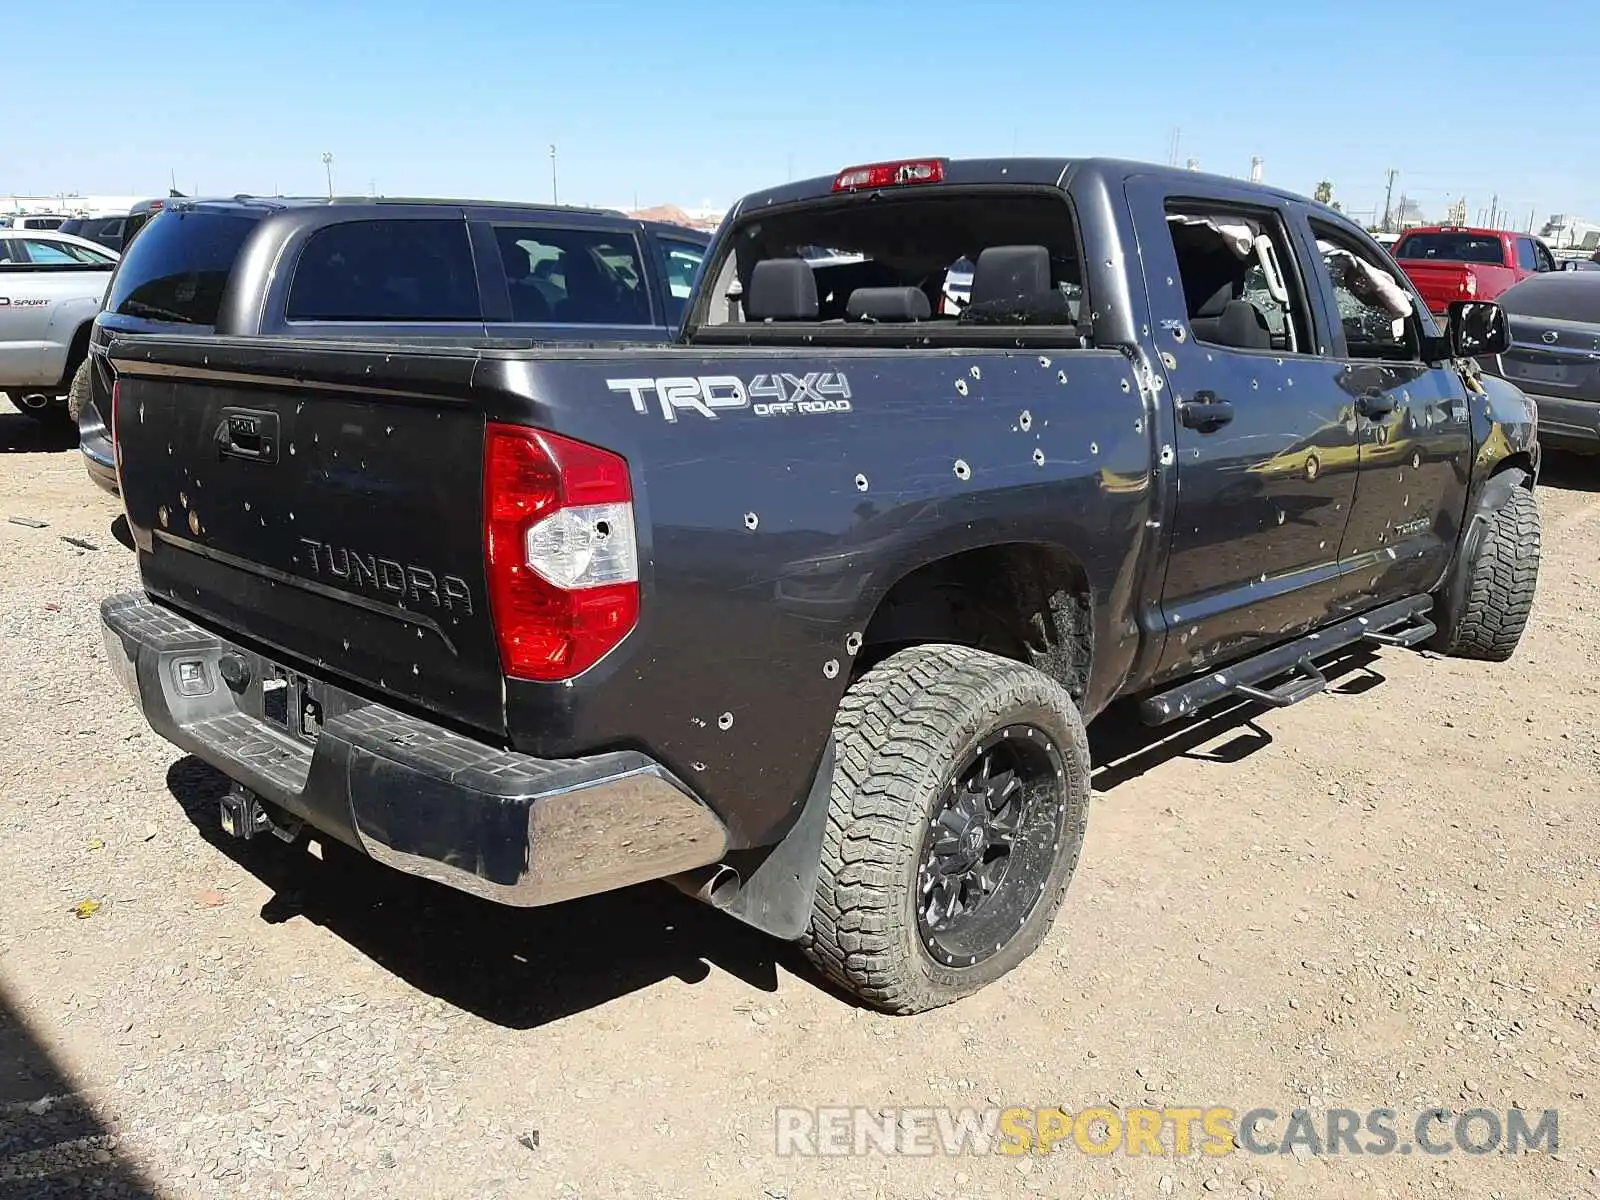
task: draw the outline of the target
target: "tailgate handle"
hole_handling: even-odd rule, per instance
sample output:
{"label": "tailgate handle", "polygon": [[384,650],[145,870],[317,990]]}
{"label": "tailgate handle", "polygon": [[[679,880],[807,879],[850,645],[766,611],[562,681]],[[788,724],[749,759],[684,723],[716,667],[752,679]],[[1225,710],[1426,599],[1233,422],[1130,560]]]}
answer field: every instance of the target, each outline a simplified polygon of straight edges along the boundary
{"label": "tailgate handle", "polygon": [[215,436],[221,455],[271,463],[277,462],[278,434],[278,415],[274,412],[236,408],[223,408]]}

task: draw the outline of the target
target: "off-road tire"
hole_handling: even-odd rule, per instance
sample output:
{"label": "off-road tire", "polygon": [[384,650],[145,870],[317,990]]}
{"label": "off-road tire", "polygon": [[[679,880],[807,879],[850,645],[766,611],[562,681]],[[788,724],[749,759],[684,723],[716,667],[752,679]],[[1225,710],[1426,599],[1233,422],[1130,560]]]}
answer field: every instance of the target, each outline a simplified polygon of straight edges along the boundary
{"label": "off-road tire", "polygon": [[71,379],[66,404],[68,416],[74,426],[79,424],[83,410],[89,404],[91,396],[91,366],[87,358],[78,366]]}
{"label": "off-road tire", "polygon": [[[848,688],[835,719],[836,766],[812,917],[801,944],[809,960],[831,981],[870,1006],[893,1013],[916,1013],[949,1004],[995,981],[1027,958],[1044,938],[1064,898],[1082,846],[1091,789],[1087,740],[1080,714],[1066,690],[1043,673],[1023,664],[962,646],[930,645],[901,650],[871,669]],[[959,767],[986,736],[1020,722],[1036,727],[1058,746],[1062,768],[1058,847],[1034,904],[1015,933],[995,953],[971,966],[952,969],[935,960],[919,937],[918,874],[931,815]]]}
{"label": "off-road tire", "polygon": [[1471,564],[1463,606],[1439,650],[1455,657],[1500,662],[1513,657],[1529,617],[1535,592],[1541,549],[1540,519],[1536,499],[1531,490],[1516,486],[1505,505],[1493,515]]}

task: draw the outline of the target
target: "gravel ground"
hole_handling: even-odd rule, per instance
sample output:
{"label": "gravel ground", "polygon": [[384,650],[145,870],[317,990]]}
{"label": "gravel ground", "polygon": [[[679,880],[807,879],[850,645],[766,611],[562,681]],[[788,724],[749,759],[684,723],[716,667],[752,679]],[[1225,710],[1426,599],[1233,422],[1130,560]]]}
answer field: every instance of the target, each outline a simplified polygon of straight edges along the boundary
{"label": "gravel ground", "polygon": [[[528,912],[505,910],[347,858],[225,843],[215,821],[221,778],[150,733],[107,672],[95,617],[99,598],[134,581],[132,558],[113,536],[117,505],[87,482],[74,449],[0,407],[0,702],[13,714],[0,753],[0,1195],[585,1197],[1402,1196],[1600,1197],[1600,887],[1596,845],[1600,479],[1596,466],[1556,460],[1542,495],[1546,554],[1535,618],[1516,660],[1496,667],[1390,651],[1341,673],[1330,695],[1249,721],[1222,718],[1154,743],[1114,716],[1096,726],[1098,793],[1082,865],[1053,934],[1030,962],[974,999],[917,1019],[880,1018],[821,989],[790,952],[659,886]],[[1516,1156],[1151,1156],[779,1157],[773,1144],[776,1107],[1220,1105],[1394,1110],[1407,1117],[1429,1107],[1559,1109],[1560,1151]]]}

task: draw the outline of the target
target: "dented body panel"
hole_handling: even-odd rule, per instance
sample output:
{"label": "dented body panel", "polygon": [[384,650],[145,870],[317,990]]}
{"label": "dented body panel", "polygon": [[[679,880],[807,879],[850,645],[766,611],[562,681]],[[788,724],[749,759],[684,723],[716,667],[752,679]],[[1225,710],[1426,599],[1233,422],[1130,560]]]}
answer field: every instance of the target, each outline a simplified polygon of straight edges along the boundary
{"label": "dented body panel", "polygon": [[[1364,359],[1354,352],[1310,222],[1336,230],[1380,269],[1393,265],[1362,231],[1335,213],[1271,189],[1129,163],[1018,160],[951,164],[940,186],[1057,189],[1080,242],[1082,303],[1075,327],[976,331],[966,344],[941,344],[918,327],[807,331],[761,346],[761,332],[700,329],[728,300],[710,290],[746,222],[829,198],[828,180],[797,183],[744,200],[713,243],[680,345],[579,348],[488,340],[448,346],[302,339],[144,336],[114,343],[123,490],[146,590],[159,605],[383,706],[540,762],[625,752],[644,755],[715,814],[730,852],[777,844],[816,791],[839,701],[875,645],[941,637],[938,611],[885,602],[900,584],[967,554],[1022,547],[1052,566],[1038,578],[1003,577],[1000,590],[1030,594],[1039,633],[1017,652],[1062,681],[1090,720],[1118,697],[1147,694],[1377,610],[1412,610],[1448,576],[1481,481],[1512,454],[1538,463],[1532,411],[1508,385],[1472,386],[1453,363]],[[621,644],[576,679],[541,684],[502,675],[484,568],[482,443],[488,422],[529,425],[624,457],[632,485],[640,596],[638,623]],[[1173,197],[1268,214],[1281,223],[1306,337],[1290,350],[1228,347],[1199,337],[1164,214]],[[946,590],[976,603],[977,589],[958,582]],[[1419,300],[1416,330],[1437,333]]]}

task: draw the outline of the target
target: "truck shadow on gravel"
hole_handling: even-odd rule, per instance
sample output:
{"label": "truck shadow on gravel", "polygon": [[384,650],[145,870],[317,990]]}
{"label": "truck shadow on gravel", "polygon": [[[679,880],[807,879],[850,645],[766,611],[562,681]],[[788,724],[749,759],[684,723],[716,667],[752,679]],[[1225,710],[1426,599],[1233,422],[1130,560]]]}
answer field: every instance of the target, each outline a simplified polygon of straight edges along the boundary
{"label": "truck shadow on gravel", "polygon": [[135,1169],[117,1156],[114,1138],[81,1096],[71,1078],[37,1039],[0,987],[0,1200],[47,1200],[92,1196],[159,1200],[160,1192]]}
{"label": "truck shadow on gravel", "polygon": [[53,453],[74,449],[78,443],[78,433],[76,427],[69,425],[57,425],[35,420],[0,402],[0,453]]}
{"label": "truck shadow on gravel", "polygon": [[[194,757],[184,757],[168,769],[167,786],[203,838],[275,892],[258,915],[269,924],[304,919],[324,928],[418,989],[506,1028],[531,1029],[594,1008],[670,978],[698,984],[716,967],[762,992],[776,991],[778,966],[819,986],[795,947],[775,941],[663,885],[645,885],[543,908],[520,909],[497,905],[382,866],[336,843],[320,860],[301,846],[288,846],[267,835],[244,843],[221,832],[217,805],[231,784],[224,775]],[[1227,766],[1270,745],[1273,739],[1256,721],[1268,709],[1244,702],[1164,730],[1144,727],[1131,705],[1110,709],[1091,728],[1095,791],[1103,794],[1181,755]],[[1332,695],[1357,695],[1382,682],[1372,650],[1357,649],[1324,664]]]}
{"label": "truck shadow on gravel", "polygon": [[[1100,716],[1089,729],[1093,787],[1097,794],[1105,794],[1180,756],[1225,766],[1237,763],[1273,744],[1272,734],[1259,724],[1259,718],[1274,710],[1253,701],[1242,701],[1213,708],[1197,718],[1160,728],[1147,727],[1140,721],[1135,701],[1119,702]],[[1308,702],[1321,703],[1325,696],[1357,696],[1385,682],[1384,676],[1372,666],[1382,657],[1375,648],[1356,647],[1318,663],[1330,683],[1324,695]]]}
{"label": "truck shadow on gravel", "polygon": [[[230,785],[223,775],[194,757],[185,757],[170,767],[166,783],[202,837],[274,891],[259,917],[270,924],[302,919],[318,924],[420,990],[504,1027],[530,1029],[582,1012],[673,977],[692,984],[706,980],[713,965],[762,992],[776,991],[778,959],[789,960],[791,949],[663,885],[645,885],[543,908],[521,909],[498,905],[384,867],[339,845],[325,860],[269,836],[243,843],[221,832],[217,804]],[[804,971],[795,954],[790,970]]]}

